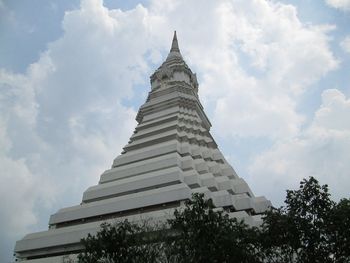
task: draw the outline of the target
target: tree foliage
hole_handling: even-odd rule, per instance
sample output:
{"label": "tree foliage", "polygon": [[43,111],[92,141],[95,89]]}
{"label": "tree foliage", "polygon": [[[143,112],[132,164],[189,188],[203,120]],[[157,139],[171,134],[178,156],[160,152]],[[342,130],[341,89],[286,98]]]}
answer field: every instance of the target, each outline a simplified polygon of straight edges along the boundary
{"label": "tree foliage", "polygon": [[230,217],[225,211],[215,208],[211,200],[206,200],[202,194],[194,194],[192,200],[186,201],[185,206],[175,211],[173,219],[168,220],[166,225],[151,229],[144,225],[133,224],[127,221],[121,222],[114,225],[103,224],[100,231],[94,236],[90,235],[81,241],[85,249],[78,257],[80,263],[101,262],[165,262],[169,263],[214,262],[285,263],[315,263],[320,262],[331,263],[350,263],[350,199],[343,199],[338,203],[331,200],[327,185],[320,185],[315,178],[303,179],[298,190],[287,190],[285,205],[277,209],[273,208],[266,212],[262,219],[261,227],[250,227],[242,221]]}
{"label": "tree foliage", "polygon": [[78,259],[79,263],[125,263],[142,263],[157,262],[161,257],[157,242],[152,242],[152,230],[146,225],[140,225],[128,222],[127,220],[117,223],[113,225],[106,223],[102,224],[99,232],[95,235],[88,234],[86,238],[82,239],[82,244],[84,248],[83,252],[78,255]]}
{"label": "tree foliage", "polygon": [[316,262],[336,262],[333,247],[331,243],[332,232],[330,226],[333,219],[333,213],[335,204],[330,198],[327,185],[320,186],[318,182],[315,178],[311,177],[308,180],[304,179],[300,184],[299,190],[287,190],[287,196],[285,202],[286,206],[268,211],[264,219],[262,230],[262,242],[266,256],[269,260],[279,262],[303,262],[307,263]]}
{"label": "tree foliage", "polygon": [[234,218],[229,218],[228,214],[215,210],[211,200],[205,200],[203,194],[194,194],[192,200],[186,200],[185,209],[175,211],[174,218],[168,221],[171,229],[175,231],[176,235],[168,240],[168,254],[171,262],[187,263],[188,262],[221,262],[249,262],[251,263],[258,262],[256,252],[258,251],[256,247],[257,242],[255,228],[250,228],[245,223]]}
{"label": "tree foliage", "polygon": [[334,253],[334,257],[338,262],[345,263],[345,262],[350,263],[350,199],[342,199],[339,203],[334,206],[332,212],[328,227],[330,235],[330,243],[332,246],[332,252]]}

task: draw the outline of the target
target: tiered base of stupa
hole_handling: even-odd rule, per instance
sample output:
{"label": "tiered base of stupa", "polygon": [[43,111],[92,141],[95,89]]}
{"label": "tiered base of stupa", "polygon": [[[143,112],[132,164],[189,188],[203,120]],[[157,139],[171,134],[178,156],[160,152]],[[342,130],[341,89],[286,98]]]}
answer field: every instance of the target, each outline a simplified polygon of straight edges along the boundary
{"label": "tiered base of stupa", "polygon": [[[179,207],[183,201],[190,198],[193,193],[203,192],[207,198],[212,198],[215,206],[224,208],[233,217],[241,218],[251,225],[259,224],[260,213],[265,211],[270,204],[264,197],[254,197],[245,181],[237,176],[233,169],[225,160],[218,149],[209,148],[173,139],[173,140],[157,143],[124,154],[115,160],[114,167],[103,174],[99,184],[88,189],[83,196],[83,202],[79,205],[62,209],[50,217],[50,230],[29,235],[16,243],[16,251],[24,258],[35,258],[43,256],[72,253],[81,249],[79,244],[81,239],[89,233],[95,233],[103,222],[111,220],[128,218],[133,221],[142,220],[148,220],[163,221],[172,216],[174,209]],[[175,115],[166,119],[174,119],[173,123],[177,126],[186,119]],[[160,124],[160,120],[159,125],[155,122],[148,128],[139,131],[151,131],[155,127],[160,128],[155,130],[159,131],[164,124]],[[158,136],[157,140],[161,141],[163,136]]]}

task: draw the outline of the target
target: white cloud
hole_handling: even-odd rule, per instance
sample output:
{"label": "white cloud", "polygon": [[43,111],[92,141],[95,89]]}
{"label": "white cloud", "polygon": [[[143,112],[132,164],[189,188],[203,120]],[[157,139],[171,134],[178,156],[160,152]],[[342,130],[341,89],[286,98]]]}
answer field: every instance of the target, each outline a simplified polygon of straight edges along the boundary
{"label": "white cloud", "polygon": [[350,0],[326,0],[326,3],[330,6],[334,8],[339,9],[343,11],[350,11]]}
{"label": "white cloud", "polygon": [[[133,87],[145,82],[149,69],[143,56],[149,49],[150,44],[144,44],[147,34],[142,26],[142,20],[147,12],[141,5],[127,14],[117,10],[110,11],[103,7],[101,1],[83,1],[80,9],[66,13],[63,23],[64,33],[62,37],[49,45],[38,61],[29,66],[25,74],[17,74],[0,69],[0,172],[1,200],[7,200],[0,204],[1,234],[6,242],[6,252],[1,248],[0,261],[7,261],[15,241],[32,229],[39,230],[46,226],[48,216],[58,208],[80,202],[83,191],[89,186],[97,183],[100,174],[111,165],[114,157],[120,153],[135,125],[135,109],[124,106],[122,100],[133,96]],[[129,20],[139,26],[138,40],[131,32],[136,32]]]}
{"label": "white cloud", "polygon": [[323,132],[327,133],[331,131],[348,134],[350,131],[350,120],[348,119],[350,111],[350,99],[347,100],[343,93],[336,89],[327,89],[322,94],[322,104],[320,108],[316,113],[316,117],[311,127],[311,131],[318,134]]}
{"label": "white cloud", "polygon": [[[0,255],[11,254],[15,239],[19,238],[29,230],[28,226],[38,223],[38,217],[34,211],[40,207],[46,207],[51,202],[54,192],[46,178],[32,173],[29,165],[33,159],[34,155],[17,153],[15,144],[30,140],[40,148],[40,143],[32,133],[33,126],[37,111],[37,106],[33,100],[34,96],[33,91],[28,84],[28,79],[24,76],[11,74],[0,69],[0,178],[0,198],[2,201],[0,205],[1,212],[0,217],[1,224],[0,233],[2,237]],[[5,261],[2,255],[0,260]]]}
{"label": "white cloud", "polygon": [[[0,199],[6,202],[2,202],[2,211],[6,211],[6,213],[1,212],[1,220],[3,229],[7,229],[11,233],[24,233],[26,225],[36,223],[36,218],[33,212],[33,208],[37,192],[33,193],[30,191],[34,189],[34,178],[25,163],[25,159],[12,159],[7,157],[8,152],[11,148],[11,142],[9,141],[5,132],[5,126],[2,120],[0,120],[0,165],[1,169],[0,186]],[[16,203],[16,207],[12,205]],[[19,215],[18,211],[21,211]]]}
{"label": "white cloud", "polygon": [[250,184],[259,192],[269,193],[268,197],[274,200],[278,200],[276,205],[280,205],[285,195],[285,189],[291,189],[291,187],[296,187],[301,179],[313,176],[320,180],[322,184],[326,183],[329,185],[333,198],[338,199],[344,197],[349,198],[349,192],[350,178],[349,174],[350,166],[350,124],[349,120],[350,112],[350,99],[346,99],[344,94],[336,89],[329,89],[322,92],[322,104],[316,112],[312,123],[301,133],[293,138],[283,141],[279,141],[269,150],[257,156],[250,170],[251,176],[249,179]]}
{"label": "white cloud", "polygon": [[[295,135],[299,130],[303,122],[303,116],[297,113],[296,108],[299,97],[313,84],[330,71],[336,68],[338,63],[330,50],[327,33],[334,28],[330,25],[318,26],[305,25],[298,19],[296,10],[294,6],[268,1],[222,1],[199,6],[195,3],[181,2],[176,5],[157,4],[157,12],[164,15],[164,24],[169,24],[170,28],[179,28],[180,48],[184,47],[184,56],[195,68],[200,77],[200,94],[208,111],[213,110],[212,120],[215,131],[222,136],[244,137],[249,136],[276,138]],[[194,16],[190,10],[199,9],[198,13]],[[191,17],[190,21],[185,19]]]}
{"label": "white cloud", "polygon": [[[296,10],[293,6],[288,6],[277,3],[261,1],[255,1],[239,5],[228,4],[222,10],[221,19],[227,34],[226,45],[218,51],[223,59],[224,65],[219,61],[214,71],[208,69],[204,75],[211,75],[203,83],[206,94],[217,101],[215,107],[214,124],[217,130],[225,135],[242,136],[263,136],[275,138],[295,135],[298,131],[303,122],[303,116],[297,113],[296,108],[298,99],[312,83],[337,66],[337,62],[330,51],[328,43],[327,31],[332,28],[317,26],[311,27],[304,25],[298,20]],[[260,10],[248,15],[247,10]],[[220,86],[220,93],[213,87]],[[225,60],[230,60],[226,65]],[[233,56],[237,59],[229,59]]]}
{"label": "white cloud", "polygon": [[345,52],[350,53],[350,36],[345,37],[341,42],[340,45],[343,49]]}

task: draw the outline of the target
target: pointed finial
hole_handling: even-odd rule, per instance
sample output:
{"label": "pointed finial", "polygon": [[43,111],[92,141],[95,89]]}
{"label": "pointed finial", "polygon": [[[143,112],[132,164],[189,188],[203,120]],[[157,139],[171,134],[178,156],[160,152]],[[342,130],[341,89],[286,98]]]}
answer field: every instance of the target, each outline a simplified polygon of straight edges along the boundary
{"label": "pointed finial", "polygon": [[172,39],[172,44],[170,52],[180,52],[177,39],[176,30],[174,32],[173,41]]}

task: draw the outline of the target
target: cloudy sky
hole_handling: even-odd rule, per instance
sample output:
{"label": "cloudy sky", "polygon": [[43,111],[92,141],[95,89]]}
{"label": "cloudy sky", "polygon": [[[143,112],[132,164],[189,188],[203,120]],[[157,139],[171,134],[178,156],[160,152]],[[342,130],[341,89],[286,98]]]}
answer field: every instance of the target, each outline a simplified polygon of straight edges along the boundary
{"label": "cloudy sky", "polygon": [[139,106],[143,103],[150,88],[149,77],[165,58],[170,47],[173,30],[177,30],[181,51],[187,63],[198,76],[200,98],[213,125],[212,132],[222,151],[241,177],[247,181],[256,195],[264,195],[277,206],[283,203],[286,189],[295,188],[301,179],[312,175],[330,186],[333,198],[349,197],[350,175],[350,0],[281,0],[165,1],[65,0],[59,1],[37,0],[28,1],[0,0],[0,200],[0,262],[10,262],[14,242],[28,232],[46,229],[49,216],[59,208],[79,203],[85,188],[98,182],[100,174],[107,169],[126,143],[136,124],[135,117]]}

